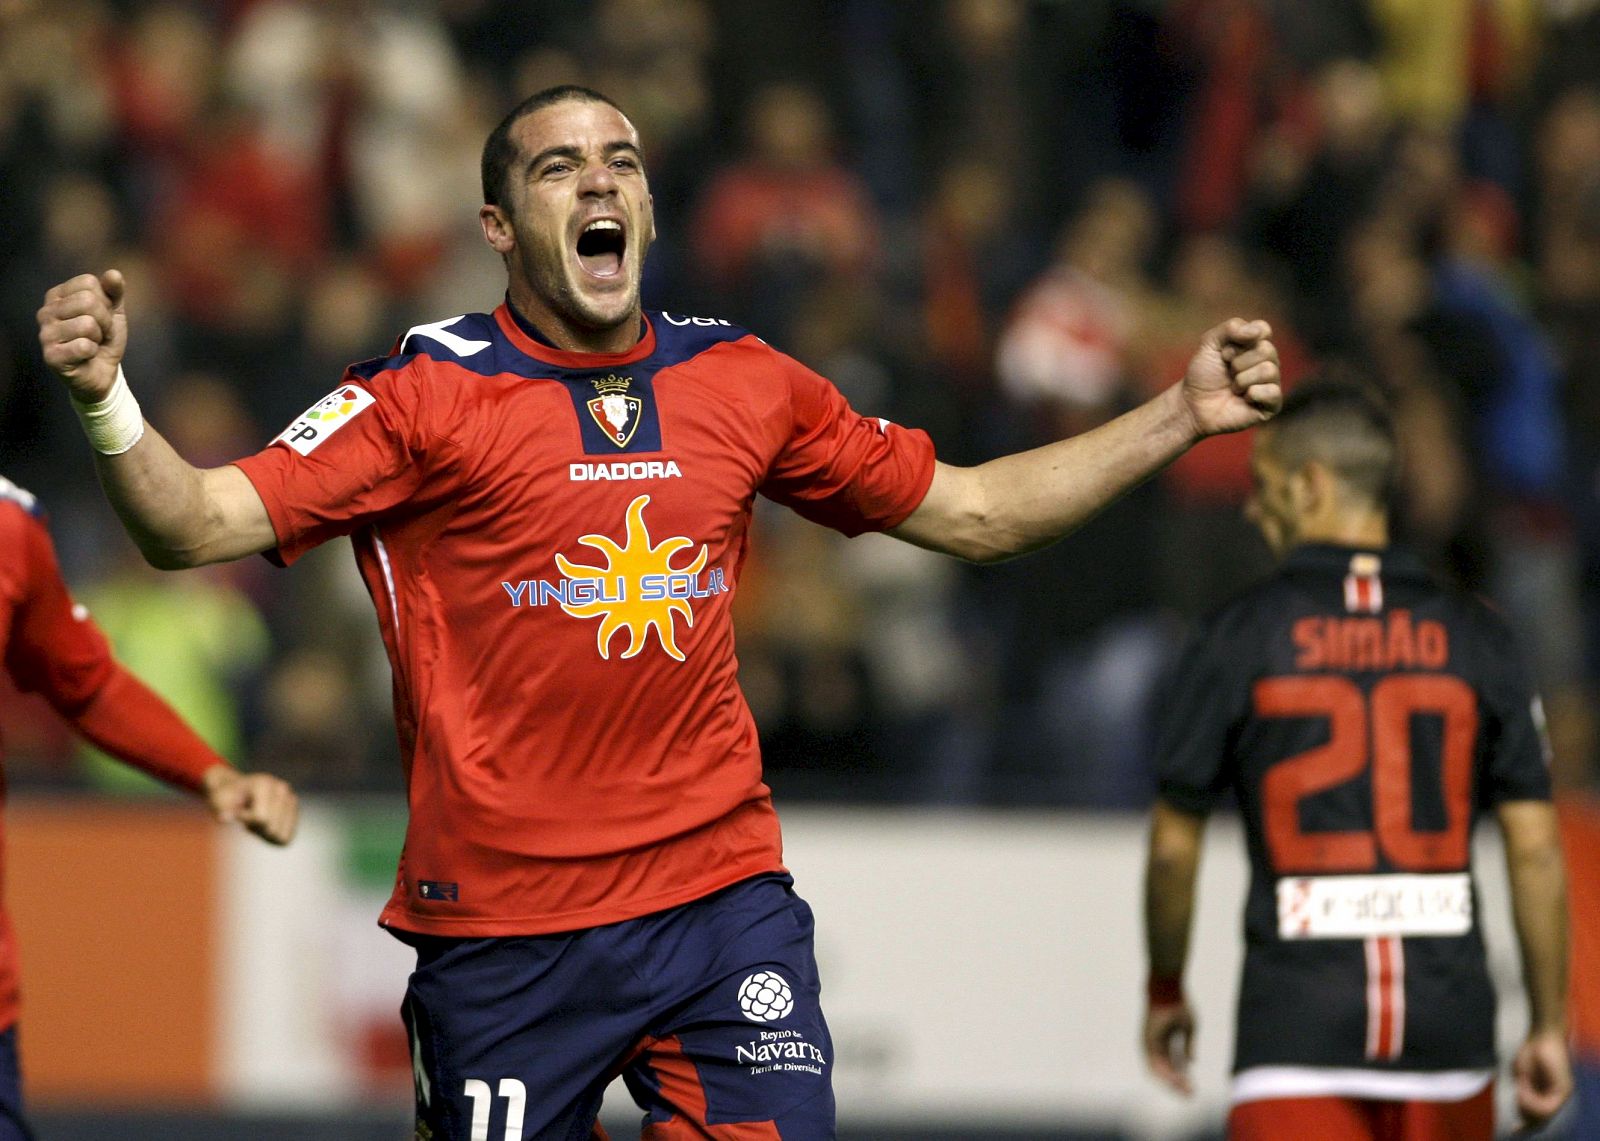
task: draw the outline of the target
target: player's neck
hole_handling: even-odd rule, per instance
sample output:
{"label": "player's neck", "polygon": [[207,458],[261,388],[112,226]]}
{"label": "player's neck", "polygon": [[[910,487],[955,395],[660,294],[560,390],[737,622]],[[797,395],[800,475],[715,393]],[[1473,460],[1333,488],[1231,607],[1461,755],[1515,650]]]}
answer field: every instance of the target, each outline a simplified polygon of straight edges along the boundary
{"label": "player's neck", "polygon": [[1389,531],[1387,517],[1382,514],[1363,514],[1359,515],[1341,514],[1307,523],[1296,537],[1296,545],[1322,544],[1369,550],[1382,550],[1389,546]]}
{"label": "player's neck", "polygon": [[535,340],[564,352],[595,354],[623,353],[633,348],[644,335],[645,326],[640,309],[636,306],[628,317],[613,327],[598,329],[575,325],[563,319],[547,305],[540,302],[530,291],[517,289],[514,283],[507,293],[507,303],[519,325]]}

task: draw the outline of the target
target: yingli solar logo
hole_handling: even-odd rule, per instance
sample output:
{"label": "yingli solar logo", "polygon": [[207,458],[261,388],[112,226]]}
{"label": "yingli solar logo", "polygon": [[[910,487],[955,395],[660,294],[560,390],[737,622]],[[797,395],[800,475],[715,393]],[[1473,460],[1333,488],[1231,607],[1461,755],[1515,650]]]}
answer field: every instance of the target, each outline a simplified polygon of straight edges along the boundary
{"label": "yingli solar logo", "polygon": [[620,543],[603,534],[583,535],[577,542],[601,552],[607,562],[603,567],[574,562],[559,553],[554,560],[563,577],[560,582],[527,579],[501,583],[514,608],[555,605],[571,617],[602,620],[596,634],[599,656],[609,660],[612,640],[619,631],[626,629],[630,639],[620,658],[631,659],[644,650],[652,630],[663,651],[680,662],[686,659],[677,642],[677,619],[690,628],[694,622],[693,602],[732,591],[721,568],[706,568],[709,552],[703,544],[684,566],[674,566],[674,557],[694,546],[693,540],[678,535],[653,544],[643,515],[651,497],[641,494],[627,508],[624,540]]}

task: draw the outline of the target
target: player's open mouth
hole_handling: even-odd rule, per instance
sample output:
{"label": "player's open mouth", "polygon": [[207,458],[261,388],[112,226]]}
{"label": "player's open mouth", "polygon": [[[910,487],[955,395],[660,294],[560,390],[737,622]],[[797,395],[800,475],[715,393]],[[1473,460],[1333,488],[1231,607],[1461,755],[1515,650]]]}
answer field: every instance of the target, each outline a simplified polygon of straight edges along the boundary
{"label": "player's open mouth", "polygon": [[623,257],[626,246],[626,235],[621,223],[613,219],[595,219],[585,225],[577,240],[576,251],[579,263],[586,272],[596,277],[607,278],[615,277],[621,270]]}

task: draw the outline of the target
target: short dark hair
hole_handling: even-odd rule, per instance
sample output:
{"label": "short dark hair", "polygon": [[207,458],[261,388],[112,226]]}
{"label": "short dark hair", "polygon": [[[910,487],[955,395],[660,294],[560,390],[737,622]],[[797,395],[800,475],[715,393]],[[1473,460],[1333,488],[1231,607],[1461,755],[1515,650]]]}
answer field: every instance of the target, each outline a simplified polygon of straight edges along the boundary
{"label": "short dark hair", "polygon": [[481,161],[483,200],[486,205],[502,205],[507,174],[518,153],[518,148],[511,138],[511,133],[517,122],[526,116],[548,106],[565,101],[594,102],[604,103],[625,114],[613,100],[590,88],[572,84],[564,84],[543,89],[526,98],[508,113],[489,135],[483,149]]}
{"label": "short dark hair", "polygon": [[1284,465],[1295,469],[1310,461],[1319,461],[1332,470],[1345,485],[1375,505],[1386,506],[1394,488],[1397,451],[1395,428],[1386,402],[1379,391],[1363,381],[1340,377],[1324,377],[1305,381],[1288,394],[1278,415],[1263,428],[1269,437],[1263,443]]}

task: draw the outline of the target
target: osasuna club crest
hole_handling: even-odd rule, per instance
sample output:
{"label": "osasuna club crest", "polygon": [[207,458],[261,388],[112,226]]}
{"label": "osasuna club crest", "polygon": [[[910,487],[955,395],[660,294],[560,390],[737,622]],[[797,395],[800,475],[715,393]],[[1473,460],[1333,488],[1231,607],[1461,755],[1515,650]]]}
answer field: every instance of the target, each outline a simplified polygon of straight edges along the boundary
{"label": "osasuna club crest", "polygon": [[625,448],[633,436],[641,420],[643,404],[641,399],[627,394],[632,379],[611,374],[592,381],[598,395],[587,402],[588,411],[607,438],[620,448]]}

